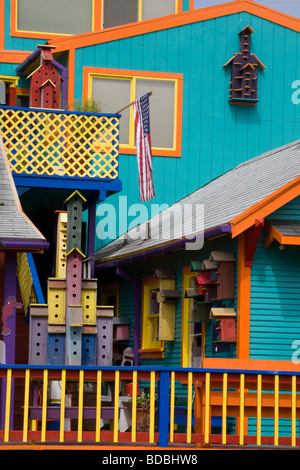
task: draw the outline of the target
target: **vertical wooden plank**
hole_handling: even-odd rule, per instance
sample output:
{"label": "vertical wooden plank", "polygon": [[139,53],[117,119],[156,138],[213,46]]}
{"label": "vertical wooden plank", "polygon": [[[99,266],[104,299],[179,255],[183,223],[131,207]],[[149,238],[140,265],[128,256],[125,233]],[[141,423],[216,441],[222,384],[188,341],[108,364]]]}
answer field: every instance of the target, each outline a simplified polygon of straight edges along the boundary
{"label": "vertical wooden plank", "polygon": [[278,445],[279,427],[279,376],[275,374],[274,381],[274,445]]}
{"label": "vertical wooden plank", "polygon": [[257,445],[261,445],[261,415],[262,397],[262,375],[260,374],[258,374],[257,379]]}
{"label": "vertical wooden plank", "polygon": [[24,406],[23,427],[23,442],[27,442],[28,430],[28,426],[29,406],[29,401],[30,381],[30,370],[26,368],[25,374],[25,378],[24,397]]}
{"label": "vertical wooden plank", "polygon": [[292,376],[292,402],[291,421],[291,444],[293,447],[296,446],[296,376]]}
{"label": "vertical wooden plank", "polygon": [[151,371],[150,374],[150,412],[149,433],[149,443],[154,443],[154,435],[155,415],[155,371]]}
{"label": "vertical wooden plank", "polygon": [[187,443],[191,443],[191,437],[192,417],[192,411],[193,401],[192,390],[193,378],[193,374],[192,372],[188,372],[188,382],[187,401]]}
{"label": "vertical wooden plank", "polygon": [[222,413],[222,444],[226,444],[227,438],[227,425],[226,427],[227,421],[227,390],[228,374],[224,372],[223,377],[223,394]]}
{"label": "vertical wooden plank", "polygon": [[240,410],[239,437],[239,444],[242,445],[244,444],[244,402],[245,382],[245,376],[244,374],[240,374]]}
{"label": "vertical wooden plank", "polygon": [[119,396],[120,376],[120,371],[116,369],[115,374],[115,382],[114,407],[114,414],[113,439],[114,443],[118,443],[118,434],[119,414]]}
{"label": "vertical wooden plank", "polygon": [[10,419],[11,399],[11,394],[12,374],[12,369],[8,369],[7,371],[6,388],[6,392],[5,413],[5,419],[4,438],[4,442],[9,442],[9,437]]}
{"label": "vertical wooden plank", "polygon": [[66,381],[66,370],[62,370],[61,373],[61,394],[60,413],[60,439],[59,437],[60,442],[64,442],[64,431],[65,411],[65,401]]}
{"label": "vertical wooden plank", "polygon": [[174,421],[175,401],[175,373],[173,370],[171,373],[171,379],[170,398],[170,442],[173,443],[174,441]]}
{"label": "vertical wooden plank", "polygon": [[205,410],[204,435],[204,442],[205,444],[209,444],[209,440],[210,420],[210,374],[208,371],[205,376]]}
{"label": "vertical wooden plank", "polygon": [[137,394],[137,370],[133,371],[132,384],[132,425],[131,438],[131,442],[136,442],[136,412]]}
{"label": "vertical wooden plank", "polygon": [[44,369],[43,376],[43,384],[42,405],[42,416],[41,437],[41,442],[45,442],[46,440],[46,428],[47,408],[47,404],[48,384],[48,369]]}
{"label": "vertical wooden plank", "polygon": [[101,384],[102,378],[102,371],[98,369],[97,374],[97,381],[96,402],[96,431],[95,440],[96,442],[100,442],[101,422],[101,390],[102,382]]}
{"label": "vertical wooden plank", "polygon": [[80,370],[79,373],[79,387],[78,408],[78,428],[77,433],[78,431],[77,440],[78,442],[82,442],[82,438],[83,418],[83,402],[84,382],[84,370]]}

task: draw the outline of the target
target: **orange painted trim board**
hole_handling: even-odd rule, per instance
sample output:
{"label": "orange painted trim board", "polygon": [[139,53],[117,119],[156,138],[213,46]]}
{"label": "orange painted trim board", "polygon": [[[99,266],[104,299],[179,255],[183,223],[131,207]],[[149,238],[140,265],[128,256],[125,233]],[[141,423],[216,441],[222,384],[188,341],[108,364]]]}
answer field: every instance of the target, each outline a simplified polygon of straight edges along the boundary
{"label": "orange painted trim board", "polygon": [[32,51],[24,51],[4,50],[0,50],[0,63],[8,63],[19,64],[26,60],[29,55],[32,54]]}
{"label": "orange painted trim board", "polygon": [[293,372],[299,372],[299,364],[295,364],[291,361],[264,360],[242,359],[234,359],[212,358],[203,358],[203,368],[212,369],[240,370],[259,371],[264,371]]}
{"label": "orange painted trim board", "polygon": [[196,9],[167,16],[111,28],[105,30],[89,33],[82,34],[71,37],[50,41],[57,46],[57,51],[67,50],[72,47],[78,48],[135,36],[194,23],[243,12],[249,13],[295,31],[300,32],[300,23],[298,19],[267,7],[248,0],[238,0],[205,8]]}
{"label": "orange painted trim board", "polygon": [[281,207],[300,195],[300,176],[299,176],[277,190],[234,218],[229,222],[232,226],[232,236],[233,238],[245,231],[248,228],[255,224],[255,219],[263,219]]}
{"label": "orange painted trim board", "polygon": [[237,359],[249,359],[250,328],[250,304],[251,282],[251,267],[245,265],[245,234],[243,233],[239,235],[238,242],[238,276],[237,299]]}

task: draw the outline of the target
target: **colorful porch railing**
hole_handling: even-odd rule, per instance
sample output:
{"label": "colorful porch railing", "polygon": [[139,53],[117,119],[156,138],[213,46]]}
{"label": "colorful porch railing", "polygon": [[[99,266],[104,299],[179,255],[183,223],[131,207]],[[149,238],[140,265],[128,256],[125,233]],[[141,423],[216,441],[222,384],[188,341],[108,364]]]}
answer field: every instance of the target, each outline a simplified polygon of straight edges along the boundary
{"label": "colorful porch railing", "polygon": [[11,169],[13,174],[34,176],[61,176],[87,178],[115,179],[118,177],[119,136],[119,115],[83,113],[29,108],[21,108],[0,106],[0,133],[3,139]]}
{"label": "colorful porch railing", "polygon": [[[161,448],[177,443],[209,446],[214,444],[287,446],[294,447],[300,445],[299,429],[300,407],[300,373],[294,373],[273,371],[184,369],[129,367],[65,367],[61,369],[52,365],[43,369],[38,366],[10,366],[0,365],[1,389],[1,416],[0,445],[16,442],[45,444],[58,443],[62,446],[74,441],[79,445],[83,443],[129,443],[132,447],[135,443],[158,444]],[[18,404],[14,401],[14,384],[17,380],[19,389],[22,384],[24,393],[22,402]],[[272,419],[274,431],[266,433],[264,428],[264,419]],[[250,433],[247,428],[250,419],[255,420],[256,432]],[[140,400],[146,397],[141,410],[143,419],[139,422]],[[280,432],[279,424],[283,419],[285,423],[285,433]],[[19,421],[12,417],[15,406],[15,416],[19,416]],[[53,384],[57,390],[53,394]]]}

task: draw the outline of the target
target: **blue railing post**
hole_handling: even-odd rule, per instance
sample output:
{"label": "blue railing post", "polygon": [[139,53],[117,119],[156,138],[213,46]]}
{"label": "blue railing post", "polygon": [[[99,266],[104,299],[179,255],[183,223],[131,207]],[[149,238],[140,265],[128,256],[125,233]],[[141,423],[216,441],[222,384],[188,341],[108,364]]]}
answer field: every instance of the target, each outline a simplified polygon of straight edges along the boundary
{"label": "blue railing post", "polygon": [[159,441],[158,443],[159,447],[168,447],[169,420],[169,395],[170,379],[170,375],[169,371],[160,371],[159,392],[158,414],[159,434]]}

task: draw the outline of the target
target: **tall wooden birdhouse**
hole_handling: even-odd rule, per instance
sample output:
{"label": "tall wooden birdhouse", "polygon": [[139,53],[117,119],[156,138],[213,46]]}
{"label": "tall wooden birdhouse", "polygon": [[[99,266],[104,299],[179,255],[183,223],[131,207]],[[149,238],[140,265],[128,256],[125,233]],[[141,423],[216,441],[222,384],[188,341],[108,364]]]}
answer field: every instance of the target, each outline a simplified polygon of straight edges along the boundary
{"label": "tall wooden birdhouse", "polygon": [[81,249],[82,231],[82,212],[83,206],[86,201],[84,197],[76,190],[66,201],[67,205],[67,252],[69,252],[74,248]]}
{"label": "tall wooden birdhouse", "polygon": [[231,64],[231,79],[229,93],[229,100],[231,104],[243,104],[255,106],[259,100],[258,95],[258,69],[265,69],[265,67],[261,61],[255,55],[250,53],[251,39],[251,34],[255,31],[249,26],[247,26],[239,32],[240,40],[240,52],[235,54],[224,66],[225,67]]}
{"label": "tall wooden birdhouse", "polygon": [[45,45],[37,45],[38,49],[40,49],[40,66],[27,78],[30,78],[30,107],[60,109],[61,107],[61,83],[63,79],[59,72],[57,71],[52,62],[53,59],[52,50],[55,46]]}

